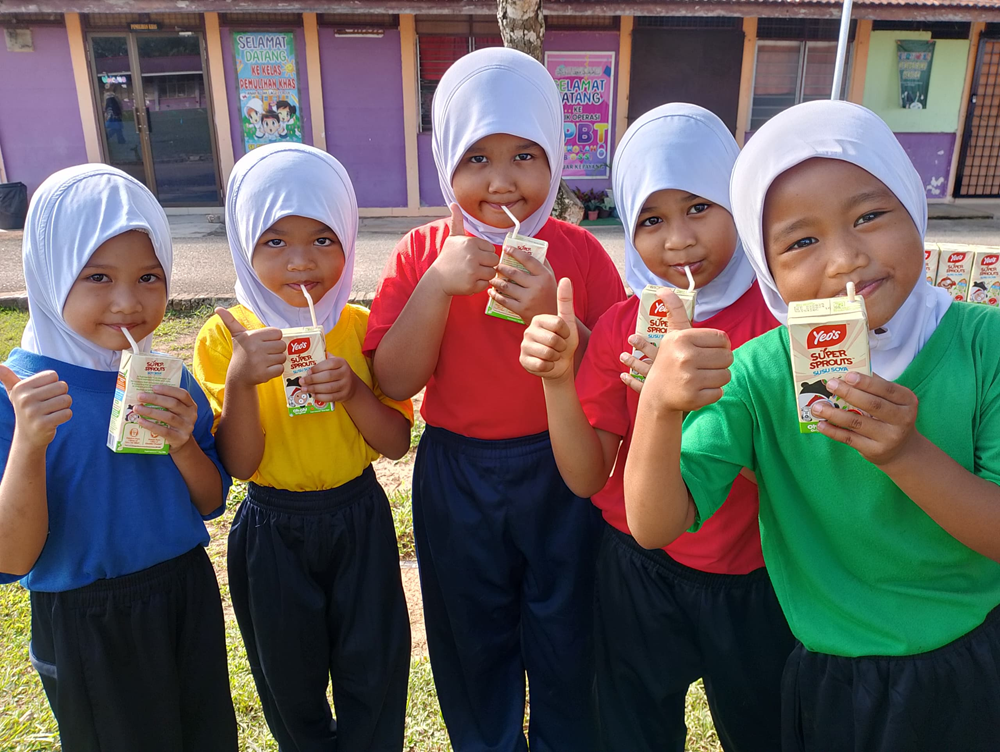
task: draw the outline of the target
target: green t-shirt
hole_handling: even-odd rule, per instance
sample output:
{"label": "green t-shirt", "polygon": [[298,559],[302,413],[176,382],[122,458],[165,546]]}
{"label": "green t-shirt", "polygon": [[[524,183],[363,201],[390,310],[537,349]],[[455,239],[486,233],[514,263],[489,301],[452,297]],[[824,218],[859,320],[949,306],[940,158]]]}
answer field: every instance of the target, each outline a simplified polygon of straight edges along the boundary
{"label": "green t-shirt", "polygon": [[[684,425],[680,469],[698,509],[698,525],[722,506],[741,467],[753,468],[759,481],[761,538],[765,560],[776,592],[793,633],[809,650],[842,656],[911,655],[943,646],[976,628],[1000,601],[1000,564],[967,548],[939,526],[882,472],[853,449],[821,435],[799,433],[787,329],[783,326],[738,348],[730,381],[721,400],[690,415]],[[984,479],[1000,484],[1000,311],[989,307],[953,303],[932,337],[897,381],[919,397],[918,430],[962,466]]]}

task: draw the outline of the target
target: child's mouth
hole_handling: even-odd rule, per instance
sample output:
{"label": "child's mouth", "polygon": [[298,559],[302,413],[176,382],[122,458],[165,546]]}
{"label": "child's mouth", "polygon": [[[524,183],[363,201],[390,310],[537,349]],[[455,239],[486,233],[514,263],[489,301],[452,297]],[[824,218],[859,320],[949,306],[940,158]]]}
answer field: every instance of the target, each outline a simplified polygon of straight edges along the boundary
{"label": "child's mouth", "polygon": [[704,260],[700,260],[689,263],[671,265],[671,268],[679,275],[686,278],[685,267],[687,267],[693,275],[698,274],[702,269],[704,265]]}
{"label": "child's mouth", "polygon": [[[876,292],[882,285],[885,281],[885,277],[865,282],[860,282],[855,284],[855,293],[867,298]],[[838,297],[846,296],[846,289],[839,293]]]}
{"label": "child's mouth", "polygon": [[514,201],[502,203],[486,202],[489,207],[498,212],[502,214],[506,215],[503,211],[503,207],[505,207],[509,210],[513,210],[513,207],[520,203],[520,200],[516,200]]}
{"label": "child's mouth", "polygon": [[302,282],[289,283],[287,286],[299,293],[303,287],[311,292],[319,283],[315,281],[306,281]]}

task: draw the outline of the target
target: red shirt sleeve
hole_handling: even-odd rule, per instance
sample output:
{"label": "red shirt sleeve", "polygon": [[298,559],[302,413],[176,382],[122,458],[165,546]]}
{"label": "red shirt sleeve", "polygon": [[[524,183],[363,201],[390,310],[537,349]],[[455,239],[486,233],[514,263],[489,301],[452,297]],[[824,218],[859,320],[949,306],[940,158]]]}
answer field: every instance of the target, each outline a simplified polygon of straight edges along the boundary
{"label": "red shirt sleeve", "polygon": [[576,378],[577,392],[585,414],[592,426],[624,438],[628,433],[631,424],[628,402],[629,387],[621,381],[620,374],[628,369],[619,360],[627,334],[622,333],[622,320],[628,320],[627,311],[635,306],[625,302],[613,306],[599,319],[592,332],[587,349]]}

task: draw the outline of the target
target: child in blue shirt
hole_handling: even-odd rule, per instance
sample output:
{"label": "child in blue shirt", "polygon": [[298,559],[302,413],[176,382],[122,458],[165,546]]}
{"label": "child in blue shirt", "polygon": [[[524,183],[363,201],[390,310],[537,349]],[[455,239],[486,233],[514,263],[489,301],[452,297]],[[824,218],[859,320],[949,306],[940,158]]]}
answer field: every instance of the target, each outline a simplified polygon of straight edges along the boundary
{"label": "child in blue shirt", "polygon": [[25,278],[31,315],[20,344],[0,370],[0,582],[20,581],[32,594],[31,656],[59,725],[63,750],[138,750],[158,752],[236,751],[237,731],[229,687],[223,615],[217,580],[204,549],[210,539],[203,521],[222,513],[230,481],[218,461],[211,432],[213,416],[203,393],[186,369],[180,387],[157,386],[136,409],[140,424],[162,435],[171,448],[169,456],[115,454],[106,445],[121,351],[130,346],[122,330],[127,328],[144,351],[165,313],[172,259],[170,232],[164,212],[148,189],[126,174],[106,165],[84,165],[56,172],[39,187],[28,211],[23,249]]}

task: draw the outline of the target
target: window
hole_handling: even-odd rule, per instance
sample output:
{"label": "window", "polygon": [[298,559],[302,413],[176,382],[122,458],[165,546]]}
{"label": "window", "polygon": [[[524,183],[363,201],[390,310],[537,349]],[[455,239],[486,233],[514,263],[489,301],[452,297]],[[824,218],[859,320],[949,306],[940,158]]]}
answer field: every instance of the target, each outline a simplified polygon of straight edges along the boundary
{"label": "window", "polygon": [[432,127],[432,102],[434,93],[443,75],[456,60],[474,50],[489,47],[503,47],[502,39],[498,36],[481,36],[445,34],[418,35],[417,41],[418,54],[420,109],[420,131],[429,132]]}
{"label": "window", "polygon": [[[750,130],[754,131],[775,115],[792,106],[807,101],[830,98],[836,62],[837,43],[830,41],[800,41],[758,40],[757,48]],[[842,98],[848,90],[848,75],[844,75]],[[851,52],[849,48],[846,72],[850,70]]]}

